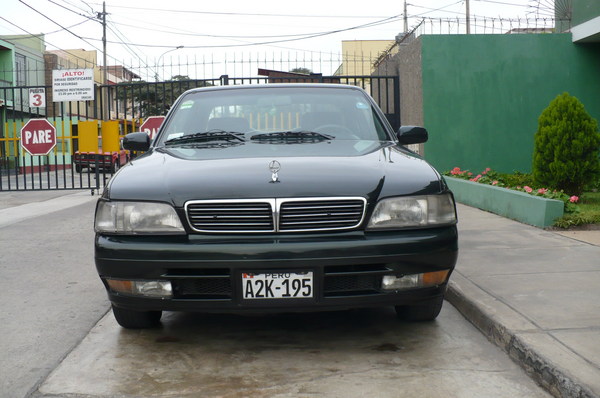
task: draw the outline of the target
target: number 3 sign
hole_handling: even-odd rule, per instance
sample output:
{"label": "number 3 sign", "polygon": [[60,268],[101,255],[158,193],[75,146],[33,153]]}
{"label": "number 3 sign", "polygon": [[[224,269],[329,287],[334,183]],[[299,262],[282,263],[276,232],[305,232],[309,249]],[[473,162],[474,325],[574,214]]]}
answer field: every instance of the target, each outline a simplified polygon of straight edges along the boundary
{"label": "number 3 sign", "polygon": [[29,91],[29,106],[32,107],[45,107],[46,103],[45,88],[30,88]]}

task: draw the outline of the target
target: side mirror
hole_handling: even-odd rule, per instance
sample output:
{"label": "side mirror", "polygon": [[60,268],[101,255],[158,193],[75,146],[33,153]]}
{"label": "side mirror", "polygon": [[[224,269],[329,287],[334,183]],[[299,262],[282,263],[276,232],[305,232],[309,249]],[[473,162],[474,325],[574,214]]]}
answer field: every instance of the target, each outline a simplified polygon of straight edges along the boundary
{"label": "side mirror", "polygon": [[423,127],[415,126],[401,126],[397,133],[397,137],[401,145],[415,144],[427,142],[428,138],[428,134],[427,130]]}
{"label": "side mirror", "polygon": [[127,150],[134,151],[146,151],[150,148],[150,144],[151,140],[148,134],[144,132],[135,132],[126,135],[123,139],[123,148]]}

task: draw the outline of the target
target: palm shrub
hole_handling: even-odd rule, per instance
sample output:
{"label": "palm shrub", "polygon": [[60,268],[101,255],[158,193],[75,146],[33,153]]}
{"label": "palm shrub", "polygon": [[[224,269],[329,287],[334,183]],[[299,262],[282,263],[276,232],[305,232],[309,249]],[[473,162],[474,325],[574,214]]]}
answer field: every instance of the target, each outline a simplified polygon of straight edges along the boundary
{"label": "palm shrub", "polygon": [[580,195],[587,184],[595,180],[600,170],[599,152],[600,144],[600,134],[597,121],[586,112],[582,103],[575,97],[565,92],[555,98],[541,114],[538,121],[538,127],[535,137],[532,172],[534,179],[538,185],[551,187],[575,195]]}

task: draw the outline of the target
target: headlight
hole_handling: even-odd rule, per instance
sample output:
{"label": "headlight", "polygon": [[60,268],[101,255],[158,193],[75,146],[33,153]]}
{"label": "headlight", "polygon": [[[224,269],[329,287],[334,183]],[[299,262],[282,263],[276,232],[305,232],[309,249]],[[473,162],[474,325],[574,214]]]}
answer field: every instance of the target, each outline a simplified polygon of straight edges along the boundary
{"label": "headlight", "polygon": [[423,227],[452,224],[456,223],[456,217],[454,201],[450,193],[440,195],[415,196],[407,197],[400,197],[384,199],[378,202],[370,219],[367,229],[394,229],[414,227]]}
{"label": "headlight", "polygon": [[95,222],[95,231],[99,233],[130,234],[148,234],[152,233],[171,234],[178,234],[185,233],[184,229],[179,217],[172,206],[164,203],[140,202],[113,202],[101,200],[98,204],[96,211]]}

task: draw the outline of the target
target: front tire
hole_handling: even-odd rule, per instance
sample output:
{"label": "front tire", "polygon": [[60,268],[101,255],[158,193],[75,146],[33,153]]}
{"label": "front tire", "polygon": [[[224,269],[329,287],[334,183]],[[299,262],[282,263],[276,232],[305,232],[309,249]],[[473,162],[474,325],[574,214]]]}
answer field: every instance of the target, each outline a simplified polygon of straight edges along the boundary
{"label": "front tire", "polygon": [[398,317],[401,320],[417,322],[432,321],[436,319],[440,312],[443,305],[443,296],[437,297],[418,304],[398,306],[394,306]]}
{"label": "front tire", "polygon": [[114,317],[121,327],[129,329],[139,329],[156,327],[160,324],[160,320],[162,313],[161,311],[138,311],[125,309],[112,305],[112,309]]}

